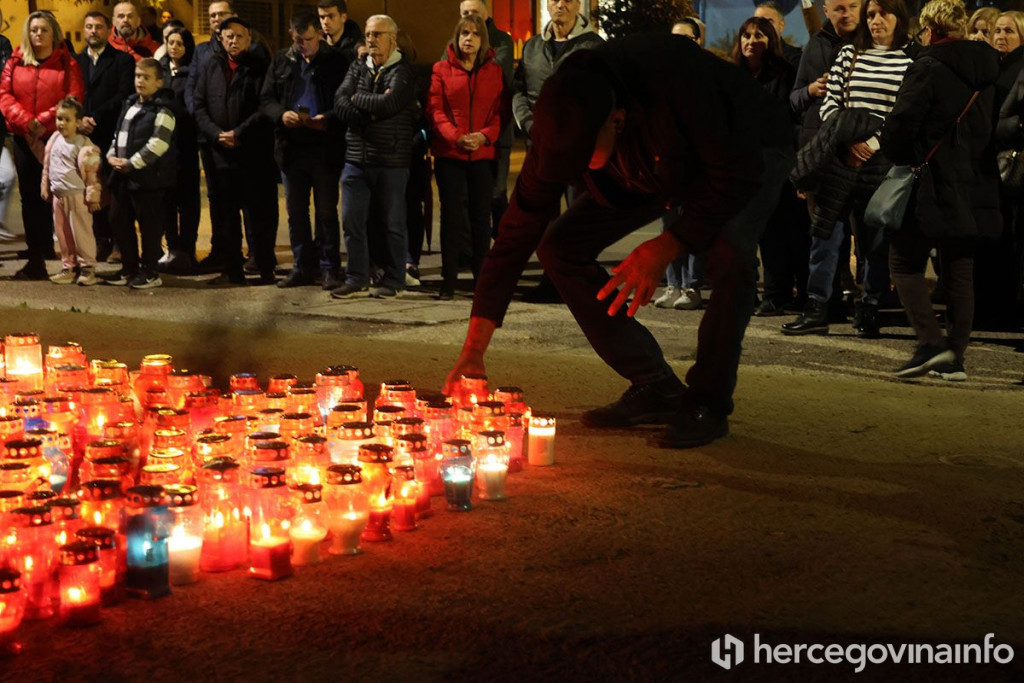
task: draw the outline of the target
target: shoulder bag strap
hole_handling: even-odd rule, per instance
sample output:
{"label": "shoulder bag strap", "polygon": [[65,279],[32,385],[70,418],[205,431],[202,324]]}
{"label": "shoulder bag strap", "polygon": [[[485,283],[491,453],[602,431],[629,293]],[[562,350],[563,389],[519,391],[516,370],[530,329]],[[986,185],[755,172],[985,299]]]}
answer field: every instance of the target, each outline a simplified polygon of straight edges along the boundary
{"label": "shoulder bag strap", "polygon": [[976,101],[981,91],[975,91],[970,99],[948,132],[936,142],[924,159],[922,163],[913,170],[918,170],[927,164],[948,136],[950,136]]}

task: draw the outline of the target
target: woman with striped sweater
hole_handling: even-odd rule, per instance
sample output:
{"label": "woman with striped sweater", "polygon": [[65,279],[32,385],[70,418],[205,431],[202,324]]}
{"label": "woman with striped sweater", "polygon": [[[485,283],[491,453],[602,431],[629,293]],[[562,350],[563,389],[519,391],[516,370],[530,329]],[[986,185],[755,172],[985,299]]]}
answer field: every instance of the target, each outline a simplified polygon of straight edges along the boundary
{"label": "woman with striped sweater", "polygon": [[[879,152],[879,134],[885,119],[894,104],[905,72],[912,61],[903,48],[908,42],[909,15],[904,0],[871,0],[862,6],[860,23],[851,44],[841,49],[830,71],[825,98],[820,111],[821,121],[826,121],[843,109],[862,109],[877,118],[877,127],[873,135],[848,145],[843,156],[847,166],[871,169],[861,176],[883,178],[889,163]],[[842,215],[852,214],[859,257],[865,261],[864,290],[854,327],[861,337],[876,337],[879,331],[878,298],[889,290],[888,245],[884,233],[870,234],[863,229],[862,218],[866,204],[877,187],[859,184]],[[833,229],[829,238],[812,237],[807,309],[800,317],[783,326],[783,332],[789,334],[828,333],[827,303],[831,296],[843,233],[842,229]]]}

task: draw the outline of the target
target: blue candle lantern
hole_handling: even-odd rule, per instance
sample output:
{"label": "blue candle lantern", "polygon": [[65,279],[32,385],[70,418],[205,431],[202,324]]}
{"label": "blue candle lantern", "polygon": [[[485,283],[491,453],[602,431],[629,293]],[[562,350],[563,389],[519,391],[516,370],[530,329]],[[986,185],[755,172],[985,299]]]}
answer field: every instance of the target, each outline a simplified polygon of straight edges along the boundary
{"label": "blue candle lantern", "polygon": [[125,576],[125,588],[130,595],[147,599],[160,598],[170,593],[168,539],[170,528],[170,517],[165,492],[161,486],[134,486],[127,491],[128,504],[124,511],[125,519],[124,525],[127,545],[127,566]]}
{"label": "blue candle lantern", "polygon": [[39,428],[26,431],[26,437],[42,441],[42,452],[43,456],[50,466],[49,483],[53,491],[61,493],[66,485],[69,476],[70,440],[62,435],[56,430],[47,428]]}
{"label": "blue candle lantern", "polygon": [[472,449],[469,441],[460,439],[454,439],[442,443],[441,454],[440,473],[444,488],[448,509],[452,511],[468,511],[473,509],[471,501],[475,471],[475,461],[472,455]]}

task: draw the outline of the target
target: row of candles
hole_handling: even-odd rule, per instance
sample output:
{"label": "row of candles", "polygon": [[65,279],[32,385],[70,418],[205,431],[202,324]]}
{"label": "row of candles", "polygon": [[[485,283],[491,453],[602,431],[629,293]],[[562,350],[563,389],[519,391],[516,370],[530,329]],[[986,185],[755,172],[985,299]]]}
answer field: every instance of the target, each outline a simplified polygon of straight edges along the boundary
{"label": "row of candles", "polygon": [[227,393],[210,387],[210,378],[174,366],[170,355],[146,355],[136,373],[116,360],[88,360],[80,345],[70,342],[49,346],[45,358],[37,334],[9,334],[0,349],[0,641],[0,655],[21,650],[14,634],[23,619],[58,618],[61,623],[82,626],[99,622],[101,606],[116,604],[125,594],[151,599],[170,594],[170,586],[194,583],[202,572],[221,572],[241,568],[257,579],[276,580],[292,575],[294,567],[320,562],[323,545],[331,555],[355,555],[362,544],[393,540],[392,531],[410,531],[432,513],[431,498],[444,495],[449,511],[471,511],[474,499],[504,501],[508,472],[554,463],[555,418],[531,413],[519,387],[501,387],[490,393],[484,375],[464,375],[454,396],[417,391],[405,380],[384,381],[374,402],[367,399],[357,367],[335,365],[317,373],[315,383],[303,384],[293,375],[273,375],[264,389],[251,372],[232,375]]}

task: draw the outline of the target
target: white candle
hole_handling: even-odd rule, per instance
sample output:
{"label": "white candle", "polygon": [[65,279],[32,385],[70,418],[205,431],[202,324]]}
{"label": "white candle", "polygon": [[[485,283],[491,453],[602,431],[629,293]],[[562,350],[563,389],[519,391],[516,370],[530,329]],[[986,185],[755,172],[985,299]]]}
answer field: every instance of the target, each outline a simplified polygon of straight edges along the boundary
{"label": "white candle", "polygon": [[313,524],[308,518],[300,524],[291,528],[289,532],[292,543],[292,564],[298,566],[318,563],[320,559],[319,548],[320,543],[326,538],[327,530],[320,526]]}
{"label": "white candle", "polygon": [[360,512],[350,511],[346,512],[332,511],[329,517],[330,531],[332,535],[332,544],[329,549],[330,554],[341,555],[358,554],[360,536],[368,521],[369,515],[367,511]]}
{"label": "white candle", "polygon": [[554,418],[541,418],[542,423],[538,424],[531,421],[528,438],[528,461],[531,466],[549,466],[554,464],[555,460],[554,444],[556,431]]}
{"label": "white candle", "polygon": [[198,580],[198,575],[202,544],[202,538],[188,533],[181,527],[175,527],[168,541],[170,584],[175,585],[183,585],[193,583]]}
{"label": "white candle", "polygon": [[487,500],[506,500],[505,488],[508,470],[508,465],[498,462],[486,462],[479,465],[477,469],[478,484],[480,488],[480,498]]}

